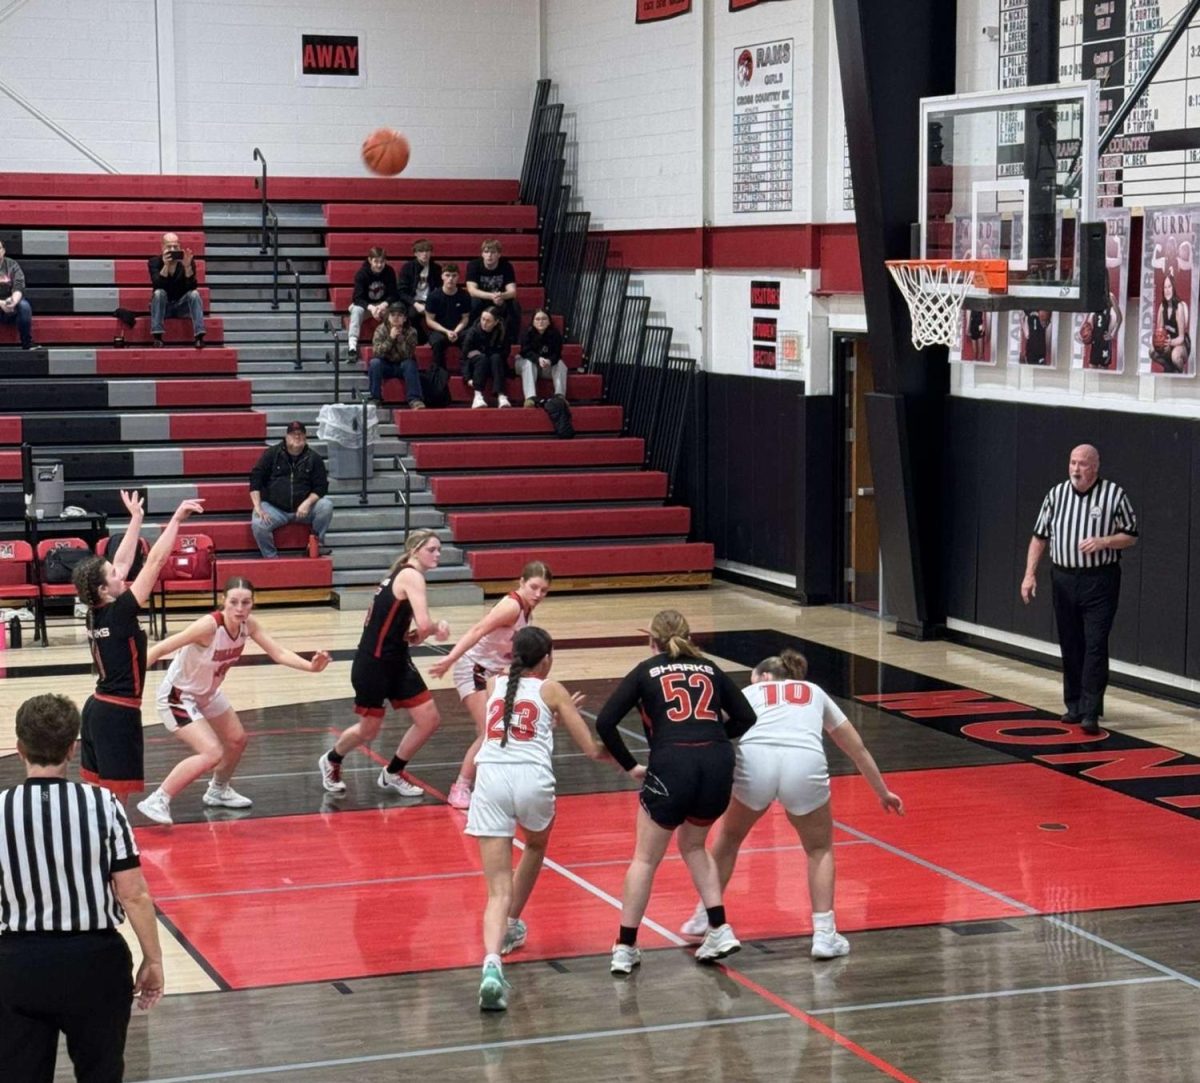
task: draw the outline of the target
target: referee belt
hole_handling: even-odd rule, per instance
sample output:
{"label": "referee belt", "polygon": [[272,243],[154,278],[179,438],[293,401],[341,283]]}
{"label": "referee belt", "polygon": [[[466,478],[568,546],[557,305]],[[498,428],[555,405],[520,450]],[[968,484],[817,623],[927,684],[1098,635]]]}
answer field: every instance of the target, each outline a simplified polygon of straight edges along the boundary
{"label": "referee belt", "polygon": [[1078,576],[1096,575],[1110,572],[1112,570],[1120,567],[1119,561],[1114,561],[1107,564],[1091,567],[1083,567],[1077,568],[1059,565],[1056,564],[1052,566],[1053,571],[1066,574]]}

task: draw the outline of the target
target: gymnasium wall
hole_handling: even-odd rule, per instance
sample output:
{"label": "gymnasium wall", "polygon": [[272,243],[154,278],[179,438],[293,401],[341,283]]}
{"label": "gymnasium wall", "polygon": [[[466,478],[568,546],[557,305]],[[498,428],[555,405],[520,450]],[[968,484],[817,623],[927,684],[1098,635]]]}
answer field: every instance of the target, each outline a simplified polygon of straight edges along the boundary
{"label": "gymnasium wall", "polygon": [[[444,5],[347,0],[335,6],[308,0],[209,0],[187,3],[176,0],[29,0],[0,9],[0,131],[4,132],[4,169],[91,173],[108,167],[118,172],[253,173],[252,148],[261,147],[274,174],[366,175],[358,154],[363,136],[380,125],[407,132],[413,145],[411,176],[516,177],[520,172],[538,62],[538,0],[455,0],[451,16]],[[296,72],[301,32],[360,35],[365,81],[357,89],[297,86]]]}
{"label": "gymnasium wall", "polygon": [[1125,486],[1139,519],[1140,542],[1122,555],[1122,600],[1112,634],[1111,655],[1123,672],[1169,680],[1200,693],[1200,565],[1194,539],[1200,537],[1200,420],[1132,415],[1117,418],[1103,410],[952,398],[949,403],[945,458],[945,510],[942,567],[950,627],[1038,651],[1053,652],[1055,640],[1047,560],[1043,560],[1037,600],[1027,608],[1018,597],[1027,549],[1040,503],[1050,486],[1064,480],[1070,447],[1095,441],[1102,454],[1101,474]]}

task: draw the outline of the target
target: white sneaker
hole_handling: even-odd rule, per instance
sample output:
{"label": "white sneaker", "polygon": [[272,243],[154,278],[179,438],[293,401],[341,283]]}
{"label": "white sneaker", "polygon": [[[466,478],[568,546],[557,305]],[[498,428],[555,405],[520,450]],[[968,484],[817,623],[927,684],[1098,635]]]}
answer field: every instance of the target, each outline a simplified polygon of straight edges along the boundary
{"label": "white sneaker", "polygon": [[501,956],[506,955],[525,944],[527,936],[527,927],[525,922],[520,919],[508,923],[500,951]]}
{"label": "white sneaker", "polygon": [[170,826],[173,822],[170,811],[170,798],[160,789],[155,790],[150,796],[141,801],[137,805],[138,810],[147,818],[158,824]]}
{"label": "white sneaker", "polygon": [[641,962],[641,951],[636,947],[617,943],[613,945],[610,967],[611,974],[630,974]]}
{"label": "white sneaker", "polygon": [[251,799],[235,791],[229,783],[220,785],[213,779],[202,798],[204,804],[210,806],[218,806],[235,809],[243,809],[251,807],[253,803]]}
{"label": "white sneaker", "polygon": [[685,936],[700,938],[704,937],[709,928],[707,911],[702,901],[697,903],[697,905],[692,915],[680,928],[680,933]]}
{"label": "white sneaker", "polygon": [[739,951],[741,946],[730,925],[727,923],[721,926],[709,929],[694,956],[697,962],[715,962]]}
{"label": "white sneaker", "polygon": [[505,394],[500,394],[498,397],[498,407],[501,408],[511,407],[513,405]]}
{"label": "white sneaker", "polygon": [[400,775],[392,775],[384,767],[376,780],[376,784],[379,789],[406,797],[422,797],[427,793],[423,788],[409,782]]}
{"label": "white sneaker", "polygon": [[331,763],[326,752],[318,761],[318,766],[321,773],[323,786],[328,793],[342,795],[346,794],[346,785],[342,779],[342,765]]}
{"label": "white sneaker", "polygon": [[482,393],[476,390],[472,403],[471,408],[485,408],[487,404]]}
{"label": "white sneaker", "polygon": [[847,955],[850,950],[848,939],[836,932],[814,932],[811,953],[813,959],[831,959]]}

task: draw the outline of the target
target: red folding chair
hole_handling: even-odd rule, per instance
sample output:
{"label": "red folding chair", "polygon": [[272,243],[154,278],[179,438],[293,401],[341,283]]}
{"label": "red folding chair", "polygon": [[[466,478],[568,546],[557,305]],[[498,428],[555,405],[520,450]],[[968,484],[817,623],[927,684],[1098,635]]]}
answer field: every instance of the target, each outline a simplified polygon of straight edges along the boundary
{"label": "red folding chair", "polygon": [[91,548],[84,539],[75,537],[44,539],[38,542],[36,553],[37,578],[39,589],[39,601],[42,645],[48,647],[47,624],[47,600],[66,597],[72,601],[72,612],[76,592],[73,582],[48,582],[46,572],[47,558],[52,551],[59,549],[77,549],[90,554]]}
{"label": "red folding chair", "polygon": [[167,636],[167,595],[172,594],[194,594],[207,588],[210,592],[213,608],[217,606],[217,554],[212,538],[203,534],[180,534],[160,576],[158,583],[161,637]]}
{"label": "red folding chair", "polygon": [[32,601],[35,616],[34,639],[43,633],[43,619],[41,602],[37,579],[35,555],[32,546],[24,540],[0,540],[0,599],[6,601],[13,600]]}
{"label": "red folding chair", "polygon": [[[114,554],[120,543],[120,537],[106,536],[98,540],[96,548],[96,556],[106,559],[110,559],[110,548]],[[151,632],[156,632],[158,619],[156,597],[153,587],[148,602],[148,612]],[[141,560],[134,563],[139,569],[148,556],[150,547],[145,538],[138,538],[138,549]],[[127,587],[136,576],[126,578],[125,582]]]}

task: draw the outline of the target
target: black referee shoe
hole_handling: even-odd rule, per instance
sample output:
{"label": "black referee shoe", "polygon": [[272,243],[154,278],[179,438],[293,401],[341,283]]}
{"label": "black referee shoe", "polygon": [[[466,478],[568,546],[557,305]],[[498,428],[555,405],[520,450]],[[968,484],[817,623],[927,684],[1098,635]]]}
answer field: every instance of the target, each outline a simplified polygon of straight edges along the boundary
{"label": "black referee shoe", "polygon": [[1068,711],[1061,715],[1060,721],[1064,723],[1075,725],[1080,724],[1083,720],[1082,716]]}
{"label": "black referee shoe", "polygon": [[1086,717],[1081,720],[1081,728],[1084,733],[1090,735],[1098,735],[1100,731],[1097,718],[1092,717]]}

